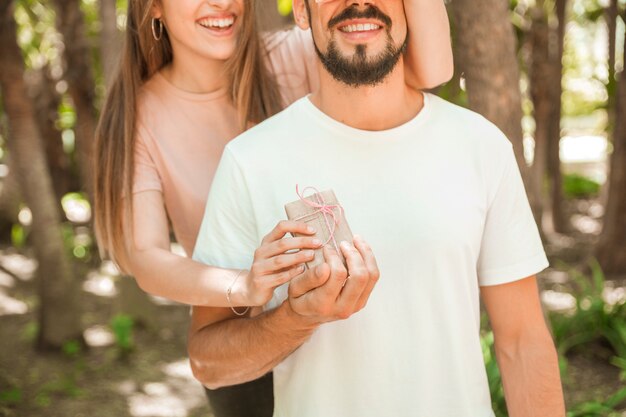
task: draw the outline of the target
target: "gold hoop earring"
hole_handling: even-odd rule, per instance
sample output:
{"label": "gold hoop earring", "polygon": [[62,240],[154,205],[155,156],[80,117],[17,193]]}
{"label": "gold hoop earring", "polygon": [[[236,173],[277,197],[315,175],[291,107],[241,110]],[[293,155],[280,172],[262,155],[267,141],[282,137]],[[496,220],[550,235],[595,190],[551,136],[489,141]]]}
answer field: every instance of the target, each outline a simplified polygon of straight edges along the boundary
{"label": "gold hoop earring", "polygon": [[[151,24],[152,32],[153,36],[156,41],[158,41],[162,38],[163,32],[163,24],[161,20],[159,19],[152,18]],[[158,23],[158,37],[157,34],[157,21]]]}

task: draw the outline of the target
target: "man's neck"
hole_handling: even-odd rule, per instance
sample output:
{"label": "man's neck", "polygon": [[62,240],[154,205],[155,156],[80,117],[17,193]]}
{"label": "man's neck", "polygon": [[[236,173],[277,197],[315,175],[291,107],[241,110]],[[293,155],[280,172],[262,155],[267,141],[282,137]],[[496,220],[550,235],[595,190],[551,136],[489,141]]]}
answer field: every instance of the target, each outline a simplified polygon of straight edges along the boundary
{"label": "man's neck", "polygon": [[318,60],[318,69],[320,73],[320,89],[311,95],[311,102],[323,112],[332,118],[351,127],[364,130],[378,131],[390,129],[406,123],[412,119],[423,109],[423,93],[408,87],[405,81],[402,59],[389,76],[381,83],[374,86],[351,87],[336,80],[323,68],[322,64]]}

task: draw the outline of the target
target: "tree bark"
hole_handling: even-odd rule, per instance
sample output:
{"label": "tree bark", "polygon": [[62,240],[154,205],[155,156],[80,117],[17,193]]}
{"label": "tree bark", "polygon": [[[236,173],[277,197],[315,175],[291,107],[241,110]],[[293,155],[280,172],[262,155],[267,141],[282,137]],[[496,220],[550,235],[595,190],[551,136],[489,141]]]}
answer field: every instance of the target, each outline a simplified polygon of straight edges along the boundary
{"label": "tree bark", "polygon": [[550,32],[548,18],[543,0],[538,0],[536,5],[530,10],[532,22],[530,33],[531,62],[529,69],[530,94],[533,104],[535,125],[534,140],[535,144],[533,164],[531,169],[529,188],[533,203],[533,212],[538,223],[542,218],[544,209],[547,191],[545,187],[551,106],[554,101],[550,94],[551,90],[550,86],[551,78]]}
{"label": "tree bark", "polygon": [[105,82],[107,88],[111,85],[119,60],[119,52],[121,49],[121,37],[117,25],[116,0],[99,0],[101,25],[100,40],[100,55]]}
{"label": "tree bark", "polygon": [[[613,137],[613,152],[610,159],[609,186],[609,193],[604,220],[604,226],[596,253],[598,259],[605,273],[610,274],[626,274],[626,136],[626,69],[621,71],[618,82],[616,100],[615,117],[615,127]],[[624,51],[626,55],[626,36],[625,34]]]}
{"label": "tree bark", "polygon": [[[561,121],[562,69],[566,0],[538,0],[532,11],[532,27],[531,32],[532,60],[530,72],[530,90],[534,108],[535,130],[535,156],[531,172],[531,199],[535,204],[533,209],[537,218],[547,207],[551,215],[553,231],[562,233],[567,230],[568,222],[562,207],[563,198],[560,156]],[[549,179],[548,189],[549,194],[546,202],[545,183]]]}
{"label": "tree bark", "polygon": [[55,194],[59,203],[61,198],[72,190],[76,190],[77,184],[73,184],[70,159],[63,149],[63,144],[61,132],[56,128],[55,124],[58,117],[58,110],[60,103],[60,98],[55,89],[55,81],[51,79],[47,71],[47,66],[42,69],[35,72],[31,78],[31,88],[37,124],[39,130],[45,146],[46,155]]}
{"label": "tree bark", "polygon": [[64,77],[68,83],[70,95],[72,99],[77,118],[75,130],[76,140],[76,158],[80,170],[82,187],[92,197],[92,169],[91,159],[96,123],[96,117],[94,103],[95,85],[92,73],[91,51],[88,39],[86,35],[83,15],[80,9],[80,0],[55,0],[57,30],[62,34],[64,41],[64,57],[66,62]]}
{"label": "tree bark", "polygon": [[555,232],[563,233],[567,231],[569,222],[563,209],[563,202],[564,198],[560,156],[561,122],[561,116],[562,78],[563,66],[562,61],[564,49],[565,22],[566,14],[567,0],[556,0],[555,4],[557,21],[555,29],[556,50],[551,61],[551,70],[550,85],[552,102],[548,128],[548,163],[547,168],[550,181],[550,194],[552,226]]}
{"label": "tree bark", "polygon": [[40,305],[39,310],[39,330],[37,343],[39,348],[61,348],[68,340],[82,340],[82,335],[78,310],[77,283],[71,264],[64,247],[58,208],[55,200],[42,142],[37,126],[33,108],[23,79],[24,67],[20,50],[16,41],[16,27],[13,17],[13,1],[0,2],[0,86],[8,121],[9,131],[7,143],[25,201],[32,213],[33,219],[31,233],[39,265],[38,272]]}
{"label": "tree bark", "polygon": [[611,0],[605,14],[607,23],[608,37],[608,81],[607,85],[608,105],[609,131],[611,132],[615,122],[615,117],[614,112],[615,108],[616,82],[615,74],[616,54],[617,21],[618,15],[618,0]]}
{"label": "tree bark", "polygon": [[500,0],[452,0],[450,6],[456,27],[455,53],[465,77],[469,106],[473,110],[483,115],[498,126],[506,135],[513,144],[517,161],[523,176],[527,182],[527,169],[523,154],[523,136],[521,124],[522,115],[521,96],[519,85],[520,76],[516,52],[516,40],[509,17],[508,2]]}

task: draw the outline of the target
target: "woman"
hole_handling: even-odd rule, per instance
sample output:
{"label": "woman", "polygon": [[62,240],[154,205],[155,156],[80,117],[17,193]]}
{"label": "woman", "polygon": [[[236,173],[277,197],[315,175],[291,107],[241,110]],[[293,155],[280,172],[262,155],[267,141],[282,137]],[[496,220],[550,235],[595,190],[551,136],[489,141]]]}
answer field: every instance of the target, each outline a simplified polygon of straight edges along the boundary
{"label": "woman", "polygon": [[[264,260],[249,271],[225,270],[197,263],[170,250],[170,226],[186,254],[191,255],[202,217],[212,178],[225,144],[246,128],[276,113],[290,103],[312,91],[317,83],[313,44],[309,33],[296,29],[269,35],[261,41],[257,32],[254,0],[129,0],[125,46],[119,73],[110,91],[101,115],[97,136],[95,167],[96,171],[95,202],[96,230],[101,247],[127,272],[135,276],[140,287],[149,293],[187,304],[234,308],[262,305],[270,299],[274,288],[302,272],[302,264],[312,258],[312,250],[320,244],[308,236],[294,241],[299,252],[286,254],[277,243],[288,231],[311,235],[304,224],[290,224],[288,229],[274,229],[257,252]],[[407,81],[417,88],[433,87],[450,79],[452,70],[448,23],[443,2],[430,0],[405,0],[405,8],[411,32],[407,57]],[[221,404],[220,390],[209,394],[217,417],[231,415],[232,404]],[[258,410],[261,416],[271,412],[271,391],[267,392],[268,382],[264,381],[266,405]],[[257,389],[252,383],[227,389],[228,393]],[[279,255],[281,263],[274,262]]]}

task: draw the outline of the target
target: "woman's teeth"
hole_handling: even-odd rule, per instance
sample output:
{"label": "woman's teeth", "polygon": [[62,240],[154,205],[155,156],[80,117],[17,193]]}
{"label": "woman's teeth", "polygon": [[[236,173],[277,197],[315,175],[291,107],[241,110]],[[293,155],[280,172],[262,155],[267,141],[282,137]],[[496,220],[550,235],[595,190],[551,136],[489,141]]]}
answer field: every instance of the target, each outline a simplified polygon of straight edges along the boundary
{"label": "woman's teeth", "polygon": [[364,31],[371,31],[380,29],[380,26],[375,24],[352,24],[354,25],[349,25],[339,28],[343,32],[349,33],[359,31],[359,32]]}
{"label": "woman's teeth", "polygon": [[232,18],[218,19],[211,19],[209,18],[201,20],[198,23],[203,26],[209,28],[227,28],[233,25],[234,21],[234,17],[230,17]]}

